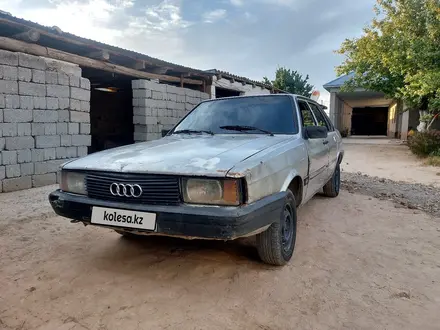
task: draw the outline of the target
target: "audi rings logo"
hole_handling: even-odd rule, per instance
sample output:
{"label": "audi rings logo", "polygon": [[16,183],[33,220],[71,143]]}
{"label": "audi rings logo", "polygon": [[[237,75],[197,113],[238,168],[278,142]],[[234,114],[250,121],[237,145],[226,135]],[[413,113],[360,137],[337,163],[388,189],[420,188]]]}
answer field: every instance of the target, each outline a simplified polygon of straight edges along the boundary
{"label": "audi rings logo", "polygon": [[143,191],[140,185],[136,184],[111,183],[110,188],[110,192],[113,196],[130,197],[139,198],[142,194]]}

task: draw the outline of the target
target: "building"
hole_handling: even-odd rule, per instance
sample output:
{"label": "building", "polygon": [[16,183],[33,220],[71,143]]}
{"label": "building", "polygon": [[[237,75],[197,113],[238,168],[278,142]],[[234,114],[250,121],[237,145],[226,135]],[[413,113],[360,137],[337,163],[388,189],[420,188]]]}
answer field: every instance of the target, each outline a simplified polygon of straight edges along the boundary
{"label": "building", "polygon": [[342,90],[342,86],[353,77],[353,74],[349,74],[340,77],[322,86],[330,93],[330,117],[336,126],[341,132],[345,132],[349,135],[386,136],[406,140],[409,129],[415,129],[419,123],[419,112],[414,110],[410,111],[405,111],[405,105],[392,99],[387,98],[383,93],[370,91],[360,88],[356,88],[352,91],[348,92]]}
{"label": "building", "polygon": [[218,70],[205,71],[168,62],[139,53],[76,36],[62,31],[57,27],[47,27],[15,17],[0,11],[0,193],[53,184],[59,181],[57,174],[60,165],[68,160],[113,147],[160,138],[201,101],[211,98],[235,95],[281,93],[259,82]]}

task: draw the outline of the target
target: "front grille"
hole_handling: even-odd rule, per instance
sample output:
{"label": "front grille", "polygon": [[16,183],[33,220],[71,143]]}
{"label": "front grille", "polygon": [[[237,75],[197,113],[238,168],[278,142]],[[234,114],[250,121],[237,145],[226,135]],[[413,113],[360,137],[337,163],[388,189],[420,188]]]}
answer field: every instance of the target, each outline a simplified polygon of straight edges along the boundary
{"label": "front grille", "polygon": [[[179,177],[160,175],[123,173],[97,172],[86,174],[86,185],[87,193],[90,198],[128,203],[163,205],[176,205],[181,202],[179,184]],[[142,195],[138,198],[112,195],[110,191],[110,186],[112,183],[131,184],[136,184],[142,187]]]}

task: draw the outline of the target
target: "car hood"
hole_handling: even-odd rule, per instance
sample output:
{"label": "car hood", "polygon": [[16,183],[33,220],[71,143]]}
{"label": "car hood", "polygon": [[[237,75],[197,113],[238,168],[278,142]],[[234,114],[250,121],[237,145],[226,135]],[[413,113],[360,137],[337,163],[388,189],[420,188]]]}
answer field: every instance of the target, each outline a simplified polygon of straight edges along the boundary
{"label": "car hood", "polygon": [[98,152],[68,163],[62,169],[81,170],[92,170],[118,172],[125,172],[192,175],[226,176],[227,172],[238,163],[267,148],[291,138],[291,136],[280,136],[250,135],[217,135],[213,136],[203,135],[175,135],[149,142],[139,143]]}

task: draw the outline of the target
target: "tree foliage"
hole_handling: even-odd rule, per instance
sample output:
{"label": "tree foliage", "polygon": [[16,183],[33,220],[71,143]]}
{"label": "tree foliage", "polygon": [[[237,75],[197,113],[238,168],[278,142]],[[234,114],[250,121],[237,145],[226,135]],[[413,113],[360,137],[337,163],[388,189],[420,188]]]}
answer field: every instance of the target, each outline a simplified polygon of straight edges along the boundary
{"label": "tree foliage", "polygon": [[283,67],[281,67],[276,70],[275,76],[275,80],[271,81],[266,77],[263,78],[263,82],[276,88],[294,94],[302,95],[310,98],[314,86],[308,83],[309,77],[307,74],[305,78],[299,72],[290,70]]}
{"label": "tree foliage", "polygon": [[345,86],[348,88],[356,86],[385,93],[389,97],[402,100],[412,108],[429,111],[429,115],[423,119],[428,122],[440,111],[440,0],[377,0],[377,5],[375,6],[376,16],[373,20],[364,30],[363,35],[359,38],[344,41],[337,53],[345,55],[345,61],[337,69],[338,74],[347,74],[354,71],[354,78]]}

